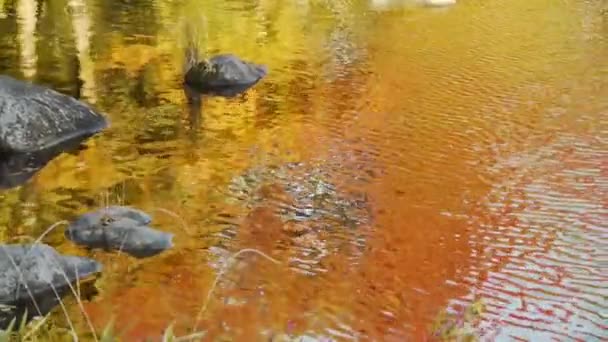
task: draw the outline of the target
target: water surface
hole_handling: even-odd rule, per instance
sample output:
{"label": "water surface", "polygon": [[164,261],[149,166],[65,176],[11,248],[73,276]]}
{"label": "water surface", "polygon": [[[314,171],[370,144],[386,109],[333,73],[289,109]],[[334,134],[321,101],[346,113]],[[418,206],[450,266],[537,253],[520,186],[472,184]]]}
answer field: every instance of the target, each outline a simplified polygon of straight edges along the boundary
{"label": "water surface", "polygon": [[[155,227],[176,234],[174,249],[153,258],[138,261],[125,255],[83,250],[65,240],[60,228],[43,240],[64,252],[92,256],[104,264],[106,272],[98,282],[99,294],[84,305],[94,325],[101,330],[112,317],[126,341],[156,336],[172,321],[180,334],[192,328],[215,278],[232,252],[253,247],[280,261],[278,265],[251,254],[243,255],[221,279],[197,326],[212,340],[259,340],[306,334],[317,339],[398,341],[431,338],[431,324],[441,311],[457,312],[480,300],[486,309],[469,325],[482,340],[565,340],[598,341],[608,339],[608,145],[608,19],[603,1],[495,0],[463,0],[451,8],[425,8],[406,1],[195,1],[7,0],[0,3],[0,72],[42,84],[86,101],[108,115],[112,127],[86,143],[88,148],[53,159],[24,185],[0,192],[0,236],[5,242],[25,235],[37,236],[51,224],[110,203],[132,205],[154,214]],[[206,98],[189,105],[181,81],[185,21],[198,27],[200,47],[207,53],[229,52],[270,67],[268,77],[236,99]],[[67,305],[75,325],[87,330],[77,305]],[[157,207],[178,214],[179,220]]]}

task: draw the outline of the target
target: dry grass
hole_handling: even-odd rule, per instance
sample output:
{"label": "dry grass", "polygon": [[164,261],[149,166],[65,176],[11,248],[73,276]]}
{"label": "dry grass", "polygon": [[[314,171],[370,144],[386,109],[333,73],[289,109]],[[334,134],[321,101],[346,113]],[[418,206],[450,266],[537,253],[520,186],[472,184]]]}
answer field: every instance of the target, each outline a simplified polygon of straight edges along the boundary
{"label": "dry grass", "polygon": [[[21,320],[19,327],[15,327],[17,320],[13,319],[8,330],[0,331],[0,342],[9,341],[16,341],[63,340],[67,337],[73,341],[78,341],[80,336],[90,333],[91,338],[96,342],[117,341],[121,338],[115,335],[113,321],[109,322],[101,333],[97,333],[83,305],[80,294],[80,278],[76,280],[74,288],[65,272],[62,274],[68,285],[71,293],[75,299],[79,309],[86,322],[88,331],[77,331],[70,317],[64,301],[57,292],[53,284],[48,284],[55,294],[68,326],[67,328],[55,326],[49,314],[43,316],[33,294],[25,282],[22,271],[15,261],[6,251],[4,246],[0,245],[10,260],[12,265],[17,272],[37,311],[39,317],[27,323],[25,319]],[[279,265],[279,261],[256,249],[240,249],[230,256],[215,278],[195,319],[192,333],[185,336],[175,336],[173,329],[173,323],[169,323],[162,335],[162,341],[191,341],[200,340],[205,336],[205,332],[199,332],[198,327],[203,315],[207,309],[220,280],[230,269],[239,257],[246,254],[256,254],[273,263]],[[458,317],[451,317],[443,316],[438,318],[432,330],[435,338],[442,340],[470,341],[476,338],[465,328],[468,322],[475,319],[482,310],[481,303],[475,303]],[[67,224],[67,221],[59,221],[48,228],[36,239],[32,239],[34,244],[40,244],[44,237],[63,224]],[[185,221],[175,213],[163,208],[155,208],[154,210],[160,211],[180,220],[186,233],[191,233]]]}
{"label": "dry grass", "polygon": [[206,310],[210,302],[213,293],[223,275],[227,272],[239,256],[248,253],[252,253],[257,254],[261,256],[271,262],[276,264],[280,264],[280,262],[264,253],[256,249],[242,249],[229,257],[228,261],[218,274],[214,280],[211,287],[208,292],[207,296],[204,303],[199,311],[195,320],[195,324],[193,330],[196,331],[201,318],[203,314]]}
{"label": "dry grass", "polygon": [[[20,282],[24,285],[29,297],[37,311],[38,316],[43,316],[35,298],[32,292],[24,280],[23,274],[21,269],[2,244],[0,246],[3,250],[10,261],[12,266],[19,275]],[[73,286],[66,273],[62,271],[62,275],[65,280],[67,285],[74,296],[83,315],[93,335],[95,341],[97,342],[98,340],[89,317],[88,316],[80,299],[80,291],[76,291]],[[61,308],[73,334],[75,334],[75,330],[66,308],[53,283],[48,282],[48,284],[58,300]],[[67,224],[67,221],[59,221],[48,228],[35,240],[30,251],[37,245],[41,243],[42,239],[53,230],[62,224]],[[80,284],[80,279],[78,279],[78,272],[76,271],[75,273],[77,277],[76,284]],[[49,261],[56,262],[56,260],[47,260]],[[58,269],[62,269],[60,264]]]}
{"label": "dry grass", "polygon": [[[62,274],[87,324],[89,331],[78,333],[70,317],[63,299],[56,290],[54,284],[48,283],[56,298],[66,320],[68,329],[54,326],[49,314],[43,315],[33,293],[24,280],[24,276],[22,270],[13,258],[8,253],[3,245],[0,245],[11,262],[12,266],[16,271],[27,292],[29,297],[37,311],[37,318],[27,323],[26,316],[22,319],[19,327],[15,327],[17,319],[13,319],[8,329],[0,332],[0,342],[17,340],[21,341],[56,340],[58,335],[68,336],[74,341],[79,341],[79,335],[88,332],[95,342],[114,341],[118,339],[113,330],[113,321],[109,322],[102,332],[98,335],[83,305],[80,294],[80,280],[76,271],[77,278],[75,282],[75,288],[64,271]],[[195,320],[194,332],[185,336],[176,336],[173,332],[173,324],[169,324],[162,337],[162,341],[191,341],[200,339],[205,336],[205,332],[196,332],[200,319],[207,308],[217,285],[222,277],[239,256],[249,253],[257,254],[274,263],[279,264],[277,260],[258,250],[252,249],[242,249],[230,256],[226,265],[217,275]],[[28,239],[33,241],[32,246],[40,244],[45,237],[58,227],[69,222],[65,221],[59,221],[49,227],[36,239]],[[155,208],[154,210],[160,211],[180,220],[187,235],[191,233],[185,221],[180,216],[173,212],[162,208]],[[107,207],[109,201],[105,201],[104,207]]]}

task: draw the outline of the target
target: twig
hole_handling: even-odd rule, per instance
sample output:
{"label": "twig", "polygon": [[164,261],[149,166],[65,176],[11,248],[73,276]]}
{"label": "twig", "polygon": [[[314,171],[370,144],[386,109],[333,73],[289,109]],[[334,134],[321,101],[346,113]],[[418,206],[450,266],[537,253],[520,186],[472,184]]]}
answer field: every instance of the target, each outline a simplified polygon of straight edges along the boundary
{"label": "twig", "polygon": [[192,233],[189,228],[184,219],[176,213],[166,209],[158,207],[156,207],[152,209],[158,211],[159,211],[169,215],[179,220],[185,232],[189,235],[193,234]]}
{"label": "twig", "polygon": [[208,293],[205,301],[203,305],[197,315],[194,326],[193,331],[197,330],[199,322],[203,313],[204,313],[207,308],[210,301],[212,295],[220,279],[224,274],[232,265],[236,258],[243,254],[248,253],[252,253],[257,254],[263,257],[269,261],[275,264],[280,264],[280,262],[264,253],[256,249],[241,249],[230,257],[227,262],[218,274],[215,279]]}

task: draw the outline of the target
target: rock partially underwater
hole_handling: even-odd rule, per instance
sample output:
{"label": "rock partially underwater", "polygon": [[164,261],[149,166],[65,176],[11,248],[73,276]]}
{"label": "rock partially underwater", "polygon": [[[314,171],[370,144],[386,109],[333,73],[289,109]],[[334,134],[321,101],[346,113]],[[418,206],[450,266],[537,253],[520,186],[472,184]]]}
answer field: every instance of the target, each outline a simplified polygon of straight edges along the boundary
{"label": "rock partially underwater", "polygon": [[267,75],[268,71],[267,66],[244,61],[232,54],[222,54],[200,62],[193,62],[192,65],[186,73],[185,78],[186,85],[202,93],[231,97],[236,95],[245,91],[254,85]]}
{"label": "rock partially underwater", "polygon": [[81,141],[86,139],[108,127],[107,119],[82,102],[45,87],[20,81],[10,77],[0,75],[0,150],[2,154],[35,152],[68,142]]}
{"label": "rock partially underwater", "polygon": [[5,329],[13,319],[20,320],[27,310],[27,320],[40,315],[45,315],[53,309],[65,295],[71,292],[70,287],[78,282],[89,279],[94,275],[102,271],[102,265],[92,259],[81,257],[60,255],[56,250],[45,244],[16,244],[12,245],[0,245],[0,329]]}
{"label": "rock partially underwater", "polygon": [[84,214],[70,224],[64,235],[70,240],[79,245],[94,249],[103,249],[109,251],[122,251],[139,259],[156,255],[172,247],[173,234],[160,231],[148,227],[152,220],[150,216],[143,212],[134,208],[119,206],[110,206],[94,212]]}

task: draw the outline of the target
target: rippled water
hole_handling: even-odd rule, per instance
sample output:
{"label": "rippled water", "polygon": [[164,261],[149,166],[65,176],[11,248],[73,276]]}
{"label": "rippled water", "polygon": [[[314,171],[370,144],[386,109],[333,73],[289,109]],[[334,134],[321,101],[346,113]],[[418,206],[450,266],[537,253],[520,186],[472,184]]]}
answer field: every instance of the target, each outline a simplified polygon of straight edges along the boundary
{"label": "rippled water", "polygon": [[[87,142],[86,148],[53,159],[24,184],[0,192],[0,236],[5,242],[25,235],[37,236],[52,224],[109,203],[131,204],[154,215],[154,227],[176,234],[174,249],[144,261],[101,251],[88,252],[66,241],[59,229],[43,240],[66,253],[94,256],[107,269],[97,284],[99,294],[83,304],[94,325],[101,330],[112,317],[126,341],[158,335],[171,321],[180,335],[192,328],[217,275],[228,265],[197,325],[212,340],[276,340],[305,335],[312,339],[397,341],[433,339],[432,322],[445,310],[482,340],[566,340],[599,341],[608,339],[608,57],[608,8],[605,1],[463,0],[451,8],[428,8],[415,1],[153,1],[60,0],[49,2],[0,0],[0,72],[44,84],[94,105],[111,119],[111,128]],[[208,53],[229,52],[269,66],[270,75],[245,94],[234,99],[204,98],[189,104],[180,82],[186,20],[198,27],[201,47]],[[279,265],[254,254],[244,254],[232,265],[230,254],[252,247],[270,255]],[[463,309],[480,301],[485,309],[470,322],[461,322]],[[88,330],[77,306],[69,302],[70,317],[83,332]],[[65,324],[60,311],[54,317]]]}

